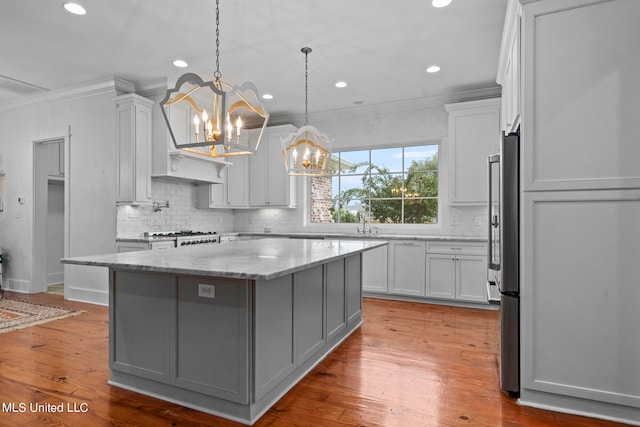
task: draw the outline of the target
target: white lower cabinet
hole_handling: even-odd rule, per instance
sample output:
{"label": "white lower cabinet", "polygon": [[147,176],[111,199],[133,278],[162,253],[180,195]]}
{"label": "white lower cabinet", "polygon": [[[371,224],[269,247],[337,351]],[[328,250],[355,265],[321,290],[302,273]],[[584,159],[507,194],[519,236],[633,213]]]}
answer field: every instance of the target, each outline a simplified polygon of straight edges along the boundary
{"label": "white lower cabinet", "polygon": [[429,297],[438,298],[455,299],[455,260],[451,255],[441,254],[426,254],[427,280],[427,284],[426,295]]}
{"label": "white lower cabinet", "polygon": [[390,286],[389,293],[401,295],[425,297],[425,242],[413,241],[389,241],[389,270]]}
{"label": "white lower cabinet", "polygon": [[173,248],[175,245],[174,241],[168,240],[163,241],[148,242],[131,242],[121,241],[117,242],[117,251],[118,253],[138,251],[151,250],[164,250]]}
{"label": "white lower cabinet", "polygon": [[362,256],[363,292],[388,293],[388,246],[382,246],[363,252]]}
{"label": "white lower cabinet", "polygon": [[482,243],[466,243],[458,244],[454,242],[442,243],[431,243],[427,244],[426,263],[426,296],[430,298],[449,299],[471,302],[487,303],[486,286],[486,261],[485,248]]}
{"label": "white lower cabinet", "polygon": [[486,293],[486,244],[481,242],[399,240],[389,240],[388,245],[364,252],[362,257],[363,291],[372,296],[381,295],[409,297],[427,300],[431,299],[487,304],[488,300]]}

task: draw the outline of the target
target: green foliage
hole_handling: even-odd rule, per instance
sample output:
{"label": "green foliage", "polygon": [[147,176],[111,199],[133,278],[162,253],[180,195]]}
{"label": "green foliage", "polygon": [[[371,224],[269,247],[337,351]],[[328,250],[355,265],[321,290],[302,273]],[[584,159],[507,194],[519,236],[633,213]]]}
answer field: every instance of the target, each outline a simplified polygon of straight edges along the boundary
{"label": "green foliage", "polygon": [[[419,161],[413,160],[404,177],[398,173],[390,173],[387,168],[371,165],[367,162],[356,164],[348,171],[352,173],[366,165],[362,178],[362,187],[342,191],[334,200],[334,205],[340,209],[340,222],[358,222],[357,216],[343,208],[353,201],[360,201],[365,211],[371,213],[371,222],[380,223],[387,223],[424,224],[437,222],[438,172],[438,158],[436,154],[430,158]],[[338,221],[337,212],[333,212],[334,221]]]}
{"label": "green foliage", "polygon": [[[336,223],[339,221],[341,223],[358,223],[359,221],[357,215],[348,210],[340,209],[339,211],[335,210],[332,213],[333,222]],[[338,212],[340,214],[340,218],[338,221]]]}

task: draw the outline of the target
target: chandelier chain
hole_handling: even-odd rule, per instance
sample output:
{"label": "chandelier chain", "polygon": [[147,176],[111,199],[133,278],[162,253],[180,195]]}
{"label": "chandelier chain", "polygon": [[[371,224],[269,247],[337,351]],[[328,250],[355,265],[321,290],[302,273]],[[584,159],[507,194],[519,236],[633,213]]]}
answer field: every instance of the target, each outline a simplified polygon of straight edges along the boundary
{"label": "chandelier chain", "polygon": [[305,125],[309,125],[308,118],[308,55],[309,51],[303,50],[305,54]]}
{"label": "chandelier chain", "polygon": [[216,80],[220,80],[221,76],[219,61],[220,52],[219,48],[220,44],[219,37],[220,32],[219,29],[219,0],[216,0],[216,71],[214,72],[214,76]]}

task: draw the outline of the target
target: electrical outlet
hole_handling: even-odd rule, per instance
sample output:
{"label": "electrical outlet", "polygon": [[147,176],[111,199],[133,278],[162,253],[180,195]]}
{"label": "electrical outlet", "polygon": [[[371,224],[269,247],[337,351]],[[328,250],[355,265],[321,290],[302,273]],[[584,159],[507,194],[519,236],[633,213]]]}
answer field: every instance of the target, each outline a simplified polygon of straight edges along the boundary
{"label": "electrical outlet", "polygon": [[198,296],[200,297],[211,298],[215,298],[215,285],[202,284],[198,284]]}
{"label": "electrical outlet", "polygon": [[481,224],[481,218],[480,216],[476,216],[475,218],[474,216],[474,225],[476,226],[480,226]]}
{"label": "electrical outlet", "polygon": [[453,216],[452,220],[452,224],[455,226],[457,226],[461,225],[461,221],[459,216]]}

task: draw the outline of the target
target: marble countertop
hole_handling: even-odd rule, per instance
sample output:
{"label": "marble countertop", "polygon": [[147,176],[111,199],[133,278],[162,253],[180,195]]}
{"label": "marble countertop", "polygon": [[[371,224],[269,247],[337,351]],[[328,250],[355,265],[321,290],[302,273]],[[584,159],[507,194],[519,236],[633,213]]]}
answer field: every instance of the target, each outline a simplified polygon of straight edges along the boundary
{"label": "marble countertop", "polygon": [[413,234],[409,235],[399,234],[367,234],[345,233],[322,233],[312,232],[308,233],[300,232],[272,232],[268,233],[262,232],[240,232],[239,236],[268,237],[285,237],[306,239],[347,239],[370,240],[408,240],[431,241],[448,241],[471,242],[486,242],[487,238],[481,237],[450,236],[432,235],[417,235]]}
{"label": "marble countertop", "polygon": [[[295,232],[272,232],[268,233],[262,232],[222,232],[220,236],[232,235],[239,236],[245,236],[266,238],[270,237],[277,238],[320,239],[346,239],[369,240],[408,240],[431,241],[448,241],[471,242],[486,242],[487,238],[481,237],[449,236],[429,235],[417,235],[413,234],[409,235],[399,234],[366,234],[344,233]],[[145,242],[171,240],[176,238],[158,237],[130,236],[117,237],[116,241],[125,242]]]}
{"label": "marble countertop", "polygon": [[107,267],[145,272],[159,272],[260,280],[268,280],[289,274],[387,244],[385,240],[326,240],[266,238],[257,240],[236,241],[232,244],[216,245],[208,245],[200,247],[176,248],[160,251],[151,250],[68,258],[61,259],[61,263]]}

